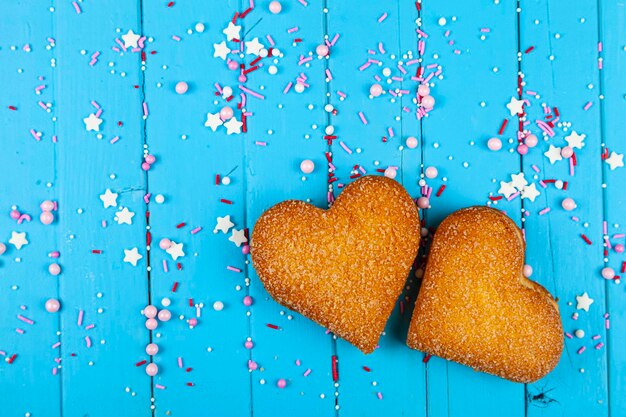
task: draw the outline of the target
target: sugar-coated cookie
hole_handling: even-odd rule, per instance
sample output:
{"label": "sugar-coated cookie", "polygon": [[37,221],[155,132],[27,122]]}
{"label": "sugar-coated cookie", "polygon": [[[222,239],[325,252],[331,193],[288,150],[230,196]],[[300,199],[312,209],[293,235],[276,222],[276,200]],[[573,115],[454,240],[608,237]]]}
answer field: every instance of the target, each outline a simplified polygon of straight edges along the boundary
{"label": "sugar-coated cookie", "polygon": [[497,210],[485,207],[471,207],[454,212],[444,220],[436,231],[428,259],[424,278],[415,306],[407,341],[410,347],[469,366],[477,370],[493,374],[516,382],[531,382],[542,378],[558,364],[563,347],[563,331],[557,303],[545,288],[523,276],[525,245],[521,231],[510,218]]}
{"label": "sugar-coated cookie", "polygon": [[413,200],[399,183],[386,177],[366,176],[346,186],[330,209],[324,210],[301,201],[291,200],[282,202],[268,209],[258,220],[252,232],[251,245],[252,262],[257,273],[270,295],[281,304],[315,321],[354,345],[365,353],[371,353],[375,348],[396,301],[402,290],[418,250],[420,238],[420,225],[418,211]]}

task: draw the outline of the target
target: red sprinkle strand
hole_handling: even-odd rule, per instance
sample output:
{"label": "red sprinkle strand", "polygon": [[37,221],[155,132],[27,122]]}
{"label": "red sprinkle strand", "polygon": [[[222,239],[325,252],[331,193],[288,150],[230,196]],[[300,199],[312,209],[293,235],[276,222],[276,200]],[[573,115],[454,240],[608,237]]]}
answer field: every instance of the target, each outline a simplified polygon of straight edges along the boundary
{"label": "red sprinkle strand", "polygon": [[338,381],[339,377],[338,368],[337,357],[338,356],[334,355],[332,357],[332,371],[333,381],[336,382]]}
{"label": "red sprinkle strand", "polygon": [[584,234],[581,234],[582,239],[589,245],[592,245],[592,243],[590,239]]}

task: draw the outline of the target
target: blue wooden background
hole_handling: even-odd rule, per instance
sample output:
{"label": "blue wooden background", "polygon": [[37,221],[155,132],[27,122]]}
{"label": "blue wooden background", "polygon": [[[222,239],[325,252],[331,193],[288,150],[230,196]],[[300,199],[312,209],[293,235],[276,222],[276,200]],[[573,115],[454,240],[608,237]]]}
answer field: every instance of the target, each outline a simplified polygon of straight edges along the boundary
{"label": "blue wooden background", "polygon": [[[318,0],[281,0],[282,12],[271,14],[268,0],[124,0],[3,0],[0,11],[0,239],[6,246],[0,266],[0,416],[323,416],[626,416],[626,295],[619,279],[603,280],[600,271],[609,266],[622,275],[626,208],[626,168],[619,167],[619,156],[626,152],[623,121],[626,110],[626,6],[623,0],[574,1],[523,0],[394,2]],[[217,217],[230,216],[236,230],[250,230],[262,211],[287,198],[304,199],[322,207],[357,175],[382,173],[391,170],[414,198],[430,193],[430,208],[421,213],[427,227],[433,229],[453,209],[485,203],[506,211],[524,230],[532,277],[558,297],[566,334],[565,349],[559,366],[543,380],[527,385],[513,383],[408,349],[404,342],[419,281],[411,277],[376,351],[367,356],[308,320],[276,304],[264,290],[244,252],[215,228]],[[266,59],[242,81],[214,51],[221,42],[234,51],[228,57],[249,69],[255,58],[222,33],[232,19],[240,27],[241,42],[257,41],[279,53]],[[225,127],[205,128],[206,118],[228,104],[239,121],[246,112],[246,133],[228,135]],[[564,147],[572,130],[585,135],[584,147],[575,149],[575,167],[566,158],[552,164],[544,154],[550,146]],[[536,198],[502,197],[501,184],[520,174],[541,193]],[[141,311],[148,303],[170,310],[173,318],[149,332]],[[417,117],[416,88],[425,79],[436,102],[433,111]],[[539,144],[524,155],[516,152],[520,128],[537,135]],[[41,224],[39,204],[46,199],[58,202],[52,225]],[[163,237],[182,244],[184,255],[176,259],[158,246]],[[83,120],[100,109],[100,132],[88,131]],[[576,297],[586,292],[594,301],[588,312],[576,309]],[[510,98],[525,100],[524,117],[508,111]],[[100,197],[108,189],[117,194],[117,207],[105,207]],[[14,233],[26,233],[28,244],[19,249],[9,242]],[[142,257],[135,266],[124,261],[125,251],[135,248]],[[50,297],[61,301],[59,313],[47,313],[43,305]],[[136,47],[125,47],[123,36],[130,31],[141,36]],[[494,153],[485,145],[491,136],[502,139],[503,149]],[[331,45],[329,59],[316,56],[315,48],[325,42]],[[307,158],[316,164],[312,174],[302,174],[298,165]],[[560,206],[566,196],[575,199],[578,208],[568,213]],[[8,215],[13,207],[32,218],[19,223]],[[378,81],[387,93],[369,98],[369,87]],[[124,207],[134,214],[129,225],[116,216]],[[147,153],[157,158],[147,172],[140,167]],[[217,90],[231,86],[234,98],[227,102]],[[174,92],[179,80],[189,83],[185,95]],[[150,361],[159,366],[154,378],[144,372]],[[144,350],[151,341],[160,347],[152,358]],[[57,277],[47,271],[53,261],[62,267]],[[439,170],[436,178],[424,177],[428,166]],[[417,137],[417,148],[406,147],[407,137]],[[296,92],[297,79],[307,84],[303,92]],[[337,359],[338,374],[333,377],[332,360]]]}

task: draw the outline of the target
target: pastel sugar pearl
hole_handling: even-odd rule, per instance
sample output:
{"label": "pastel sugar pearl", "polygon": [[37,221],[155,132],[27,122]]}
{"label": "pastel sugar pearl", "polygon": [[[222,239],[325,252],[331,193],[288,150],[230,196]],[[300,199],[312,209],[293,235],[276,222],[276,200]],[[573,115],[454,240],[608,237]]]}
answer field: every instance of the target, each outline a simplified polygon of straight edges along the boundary
{"label": "pastel sugar pearl", "polygon": [[246,306],[251,306],[253,304],[253,300],[251,296],[245,296],[243,300],[243,304]]}
{"label": "pastel sugar pearl", "polygon": [[272,1],[269,5],[269,9],[271,13],[275,14],[279,14],[282,10],[282,6],[280,2],[276,1]]}
{"label": "pastel sugar pearl", "polygon": [[5,244],[0,242],[0,255],[4,254],[6,250],[6,246]]}
{"label": "pastel sugar pearl", "polygon": [[52,201],[48,200],[44,200],[40,205],[40,209],[43,211],[49,211],[47,212],[54,210],[55,205],[54,204]]}
{"label": "pastel sugar pearl", "polygon": [[148,171],[150,168],[150,164],[146,162],[144,162],[141,164],[141,168],[145,171]]}
{"label": "pastel sugar pearl", "polygon": [[55,263],[53,263],[49,265],[48,270],[50,274],[54,276],[58,276],[61,272],[61,268],[59,264]]}
{"label": "pastel sugar pearl", "polygon": [[574,153],[573,148],[569,146],[566,146],[561,149],[561,156],[566,159],[572,157],[572,156]]}
{"label": "pastel sugar pearl", "polygon": [[412,136],[406,139],[406,146],[410,149],[415,149],[418,145],[418,139]]}
{"label": "pastel sugar pearl", "polygon": [[383,89],[381,85],[376,83],[377,84],[373,84],[370,88],[370,95],[374,96],[372,97],[377,97],[381,95],[383,91]]}
{"label": "pastel sugar pearl", "polygon": [[157,320],[153,318],[148,318],[145,323],[145,327],[150,330],[153,330],[157,328],[158,324]]}
{"label": "pastel sugar pearl", "polygon": [[586,335],[585,334],[584,330],[580,329],[579,329],[574,332],[574,333],[577,338],[582,338]]}
{"label": "pastel sugar pearl", "polygon": [[610,280],[614,278],[615,276],[615,271],[611,268],[610,267],[606,267],[601,270],[601,274],[604,279]]}
{"label": "pastel sugar pearl", "polygon": [[527,154],[529,149],[527,145],[523,144],[519,144],[517,148],[517,152],[521,155],[525,155]]}
{"label": "pastel sugar pearl", "polygon": [[570,198],[565,198],[562,202],[562,206],[564,210],[569,211],[574,210],[577,206],[574,200]]}
{"label": "pastel sugar pearl", "polygon": [[237,70],[239,67],[239,65],[236,61],[232,60],[230,61],[229,61],[227,65],[230,70]]}
{"label": "pastel sugar pearl", "polygon": [[[625,246],[622,244],[616,244],[614,247],[614,251],[617,253],[623,253],[625,250]],[[0,253],[1,255],[1,251]]]}
{"label": "pastel sugar pearl", "polygon": [[224,309],[224,305],[222,301],[215,301],[213,305],[213,309],[216,311],[222,311]]}
{"label": "pastel sugar pearl", "polygon": [[234,113],[232,108],[229,106],[224,106],[220,111],[220,118],[223,120],[228,120],[232,118]]}
{"label": "pastel sugar pearl", "polygon": [[148,355],[153,356],[157,354],[159,350],[158,345],[154,344],[155,343],[151,343],[147,345],[145,350]]}
{"label": "pastel sugar pearl", "polygon": [[532,134],[530,134],[525,138],[524,143],[527,147],[531,148],[535,147],[538,143],[538,139],[536,135]]}
{"label": "pastel sugar pearl", "polygon": [[530,265],[526,264],[523,268],[523,275],[527,278],[529,278],[531,275],[532,277],[533,269]]}
{"label": "pastel sugar pearl", "polygon": [[182,81],[181,81],[177,83],[175,87],[175,90],[177,94],[185,94],[188,90],[188,85],[186,82]]}
{"label": "pastel sugar pearl", "polygon": [[501,139],[493,137],[495,138],[490,138],[487,143],[488,149],[492,151],[498,151],[502,148],[502,144]]}
{"label": "pastel sugar pearl", "polygon": [[287,384],[287,383],[285,379],[279,379],[277,382],[277,387],[281,389],[285,388]]}
{"label": "pastel sugar pearl", "polygon": [[47,225],[51,224],[54,220],[54,215],[49,211],[43,211],[40,215],[40,220],[42,224]]}
{"label": "pastel sugar pearl", "polygon": [[251,360],[248,360],[248,369],[252,371],[258,369],[258,365],[255,361]]}
{"label": "pastel sugar pearl", "polygon": [[427,209],[429,206],[430,205],[429,200],[427,197],[420,197],[419,199],[418,197],[417,203],[418,207],[422,209]]}
{"label": "pastel sugar pearl", "polygon": [[222,97],[226,99],[226,98],[230,97],[233,93],[232,87],[228,86],[224,86],[222,90]]}
{"label": "pastel sugar pearl", "polygon": [[10,215],[10,217],[14,220],[15,220],[19,219],[21,215],[19,211],[14,209],[15,210],[11,210]]}
{"label": "pastel sugar pearl", "polygon": [[221,181],[222,185],[228,185],[232,182],[231,181],[230,177],[226,176],[225,176],[223,177],[222,177]]}
{"label": "pastel sugar pearl", "polygon": [[433,108],[435,104],[435,100],[432,96],[428,95],[427,95],[423,97],[421,102],[422,106],[426,108],[427,109],[431,109]]}
{"label": "pastel sugar pearl", "polygon": [[158,367],[155,363],[151,363],[147,365],[145,370],[147,375],[152,376],[153,376],[157,375],[158,371]]}
{"label": "pastel sugar pearl", "polygon": [[324,57],[328,55],[329,53],[329,47],[328,49],[327,45],[321,44],[316,47],[316,54],[321,57]]}
{"label": "pastel sugar pearl", "polygon": [[303,173],[307,174],[311,174],[314,170],[314,163],[312,160],[306,159],[308,160],[303,160],[300,165],[300,169]]}
{"label": "pastel sugar pearl", "polygon": [[252,349],[254,345],[254,343],[252,341],[248,340],[244,343],[244,347],[247,349]]}
{"label": "pastel sugar pearl", "polygon": [[242,74],[238,76],[238,81],[241,82],[245,82],[247,81],[247,77],[243,74]]}
{"label": "pastel sugar pearl", "polygon": [[247,255],[250,253],[250,246],[247,244],[246,244],[242,246],[242,254]]}
{"label": "pastel sugar pearl", "polygon": [[149,154],[145,156],[144,159],[145,162],[151,165],[155,163],[156,159],[157,158],[153,155]]}
{"label": "pastel sugar pearl", "polygon": [[157,309],[155,306],[151,305],[147,305],[144,309],[143,312],[144,316],[148,318],[152,318],[156,317],[157,313]]}
{"label": "pastel sugar pearl", "polygon": [[171,247],[172,245],[172,244],[171,240],[167,238],[162,238],[159,243],[159,247],[164,250],[165,250]]}
{"label": "pastel sugar pearl", "polygon": [[198,324],[198,322],[197,318],[192,318],[188,320],[188,322],[189,326],[193,328],[194,327]]}
{"label": "pastel sugar pearl", "polygon": [[429,86],[425,84],[421,84],[418,88],[417,93],[422,97],[428,96],[430,94],[430,90]]}
{"label": "pastel sugar pearl", "polygon": [[397,169],[390,167],[388,167],[384,172],[385,177],[387,177],[394,180],[397,175]]}
{"label": "pastel sugar pearl", "polygon": [[430,166],[431,167],[427,167],[425,171],[425,176],[430,179],[433,179],[437,177],[438,173],[438,171],[436,167]]}
{"label": "pastel sugar pearl", "polygon": [[45,308],[47,312],[51,313],[55,313],[59,311],[60,307],[60,303],[57,299],[51,298],[52,299],[48,299],[45,303]]}
{"label": "pastel sugar pearl", "polygon": [[158,319],[164,322],[166,322],[170,320],[171,318],[171,313],[169,310],[165,309],[162,310],[158,312]]}

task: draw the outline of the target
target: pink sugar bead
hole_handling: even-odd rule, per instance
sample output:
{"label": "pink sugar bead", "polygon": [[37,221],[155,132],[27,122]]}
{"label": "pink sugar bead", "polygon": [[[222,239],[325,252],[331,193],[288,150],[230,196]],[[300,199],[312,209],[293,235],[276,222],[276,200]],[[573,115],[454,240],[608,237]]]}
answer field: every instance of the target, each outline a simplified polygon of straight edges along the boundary
{"label": "pink sugar bead", "polygon": [[574,210],[577,206],[575,202],[572,198],[565,198],[562,202],[562,206],[564,210],[569,211]]}
{"label": "pink sugar bead", "polygon": [[611,268],[610,267],[606,267],[601,270],[601,274],[604,279],[610,280],[614,278],[615,276],[615,271]]}
{"label": "pink sugar bead", "polygon": [[397,171],[395,168],[389,167],[384,171],[384,176],[391,179],[395,179],[395,178],[397,175]]}
{"label": "pink sugar bead", "polygon": [[286,380],[281,378],[277,382],[277,387],[281,389],[285,388],[287,384]]}
{"label": "pink sugar bead", "polygon": [[529,149],[527,145],[523,144],[519,144],[517,148],[517,152],[521,155],[525,155],[527,154]]}
{"label": "pink sugar bead", "polygon": [[566,146],[561,149],[561,156],[566,159],[572,157],[572,156],[574,153],[573,148],[569,146]]}
{"label": "pink sugar bead", "polygon": [[198,324],[198,322],[197,318],[190,318],[188,321],[189,326],[194,327]]}
{"label": "pink sugar bead", "polygon": [[329,47],[328,49],[327,45],[321,44],[316,47],[316,54],[321,57],[324,57],[328,55],[329,53]]}
{"label": "pink sugar bead", "polygon": [[164,250],[165,250],[171,247],[172,245],[172,243],[170,239],[166,238],[162,238],[159,243],[159,247]]}
{"label": "pink sugar bead", "polygon": [[45,303],[45,308],[47,312],[52,313],[56,313],[60,308],[60,303],[57,299],[51,298],[52,299],[48,299]]}
{"label": "pink sugar bead", "polygon": [[155,343],[151,343],[147,345],[145,350],[148,355],[153,356],[158,353],[159,350],[158,345],[154,344]]}
{"label": "pink sugar bead", "polygon": [[422,97],[428,96],[430,94],[430,90],[429,86],[425,84],[421,84],[418,88],[417,93]]}
{"label": "pink sugar bead", "polygon": [[244,244],[242,247],[242,254],[247,255],[250,253],[250,246],[248,244]]}
{"label": "pink sugar bead", "polygon": [[488,149],[492,151],[499,151],[502,147],[502,143],[500,139],[495,137],[491,138],[490,138],[487,143]]}
{"label": "pink sugar bead", "polygon": [[226,120],[228,120],[232,118],[234,114],[233,109],[229,106],[224,106],[220,111],[220,118],[225,121]]}
{"label": "pink sugar bead", "polygon": [[241,74],[240,76],[239,74],[238,81],[242,83],[247,81],[247,77],[245,75]]}
{"label": "pink sugar bead", "polygon": [[427,109],[431,109],[433,108],[435,104],[435,100],[432,96],[428,95],[427,95],[423,97],[421,102],[422,106],[426,108]]}
{"label": "pink sugar bead", "polygon": [[155,363],[151,363],[146,366],[145,370],[148,376],[153,376],[157,375],[158,371],[158,367]]}
{"label": "pink sugar bead", "polygon": [[145,156],[144,159],[145,162],[151,165],[156,161],[156,157],[153,155],[149,154]]}
{"label": "pink sugar bead", "polygon": [[425,176],[430,179],[433,179],[437,177],[438,173],[438,171],[436,167],[430,166],[425,171]]}
{"label": "pink sugar bead", "polygon": [[529,134],[524,140],[525,145],[530,148],[532,148],[536,146],[538,142],[538,139],[536,135],[532,134]]}
{"label": "pink sugar bead", "polygon": [[157,313],[157,309],[155,306],[151,305],[147,305],[144,309],[143,312],[144,316],[148,318],[152,318],[156,317]]}
{"label": "pink sugar bead", "polygon": [[279,14],[282,10],[282,6],[280,2],[276,1],[272,1],[271,3],[270,1],[269,8],[270,12],[274,14]]}
{"label": "pink sugar bead", "polygon": [[44,200],[40,205],[40,209],[43,211],[50,211],[54,210],[55,205],[53,204],[55,203],[49,200]]}
{"label": "pink sugar bead", "polygon": [[251,306],[253,304],[253,300],[251,296],[245,296],[243,300],[243,304],[246,306]]}
{"label": "pink sugar bead", "polygon": [[412,136],[406,139],[406,146],[410,149],[414,149],[416,148],[418,144],[418,139]]}
{"label": "pink sugar bead", "polygon": [[314,162],[308,159],[304,160],[303,160],[300,165],[300,169],[303,173],[308,174],[312,173],[314,169]]}
{"label": "pink sugar bead", "polygon": [[4,243],[0,242],[0,255],[4,254],[6,250],[6,245]]}
{"label": "pink sugar bead", "polygon": [[141,164],[141,168],[145,171],[148,171],[150,168],[150,164],[146,162],[144,162]]}
{"label": "pink sugar bead", "polygon": [[145,327],[150,330],[153,330],[157,328],[158,324],[157,320],[153,318],[148,318],[145,323]]}
{"label": "pink sugar bead", "polygon": [[42,224],[47,225],[51,224],[54,220],[54,215],[49,211],[43,211],[40,215],[40,220]]}
{"label": "pink sugar bead", "polygon": [[181,94],[181,95],[186,93],[188,90],[188,85],[186,82],[182,81],[181,81],[176,84],[175,89],[176,93]]}
{"label": "pink sugar bead", "polygon": [[419,199],[418,197],[417,203],[418,207],[422,209],[427,209],[429,206],[430,205],[429,200],[427,197],[420,197]]}
{"label": "pink sugar bead", "polygon": [[531,275],[532,277],[533,269],[530,265],[526,264],[523,268],[523,275],[527,278],[529,278]]}
{"label": "pink sugar bead", "polygon": [[254,345],[254,343],[252,341],[248,340],[244,343],[245,348],[248,349],[252,349]]}
{"label": "pink sugar bead", "polygon": [[55,263],[53,263],[49,265],[48,270],[50,274],[54,276],[58,276],[61,272],[61,268],[59,264]]}
{"label": "pink sugar bead", "polygon": [[383,89],[381,85],[376,83],[370,87],[370,93],[373,97],[377,97],[381,95],[383,91]]}
{"label": "pink sugar bead", "polygon": [[17,210],[11,210],[10,215],[11,218],[15,220],[19,219],[21,215],[21,213]]}
{"label": "pink sugar bead", "polygon": [[251,360],[248,360],[248,369],[253,371],[257,369],[258,369],[258,365],[255,361]]}
{"label": "pink sugar bead", "polygon": [[161,321],[166,322],[170,320],[171,318],[171,313],[169,310],[165,309],[164,309],[158,312],[158,319]]}
{"label": "pink sugar bead", "polygon": [[623,253],[625,250],[625,246],[622,244],[616,244],[614,247],[614,251],[617,253]]}
{"label": "pink sugar bead", "polygon": [[237,70],[239,67],[239,65],[236,61],[232,60],[230,61],[229,61],[227,65],[230,70]]}

